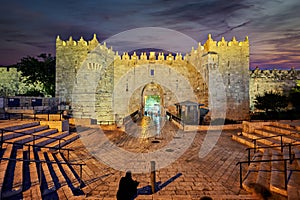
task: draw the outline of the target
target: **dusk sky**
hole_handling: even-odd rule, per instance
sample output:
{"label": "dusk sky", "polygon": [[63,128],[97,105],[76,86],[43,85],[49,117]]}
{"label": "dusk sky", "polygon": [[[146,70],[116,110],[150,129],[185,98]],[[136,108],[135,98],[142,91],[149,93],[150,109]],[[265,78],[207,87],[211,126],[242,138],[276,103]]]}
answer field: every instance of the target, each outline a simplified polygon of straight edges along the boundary
{"label": "dusk sky", "polygon": [[22,57],[31,56],[36,56],[42,53],[50,53],[55,56],[55,41],[58,34],[65,41],[71,36],[77,41],[81,36],[86,40],[91,40],[95,32],[100,42],[121,32],[135,28],[152,27],[158,27],[170,29],[184,34],[203,44],[207,40],[207,36],[210,32],[213,39],[219,41],[223,35],[228,42],[234,36],[240,41],[244,40],[245,36],[249,36],[251,52],[250,56],[251,68],[257,67],[262,68],[289,68],[294,67],[300,70],[300,0],[233,0],[229,1],[221,0],[172,0],[113,0],[59,1],[55,0],[49,1],[37,1],[29,0],[23,1],[11,0],[2,2],[0,9],[0,35],[0,65],[5,66],[18,63]]}

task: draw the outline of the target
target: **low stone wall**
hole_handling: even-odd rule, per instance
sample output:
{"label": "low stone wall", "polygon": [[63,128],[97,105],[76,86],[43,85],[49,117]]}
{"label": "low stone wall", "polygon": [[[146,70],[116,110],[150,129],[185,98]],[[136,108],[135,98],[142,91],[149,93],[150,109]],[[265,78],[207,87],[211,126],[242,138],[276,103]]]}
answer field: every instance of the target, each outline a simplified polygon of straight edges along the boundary
{"label": "low stone wall", "polygon": [[97,124],[97,120],[96,119],[86,118],[69,118],[71,119],[67,119],[69,120],[69,124],[72,125],[76,126],[77,125],[86,126],[90,125],[94,125]]}
{"label": "low stone wall", "polygon": [[255,129],[259,129],[266,125],[270,125],[272,123],[271,121],[267,122],[263,122],[261,121],[255,122],[243,121],[242,124],[242,131],[248,133],[253,133]]}
{"label": "low stone wall", "polygon": [[65,131],[69,131],[69,121],[67,120],[64,120],[60,121],[40,121],[40,124],[43,125],[47,125],[50,127],[48,128],[52,128],[56,129],[61,132]]}
{"label": "low stone wall", "polygon": [[25,109],[9,108],[5,108],[5,112],[7,113],[18,114],[35,114],[36,112],[35,110],[31,109]]}
{"label": "low stone wall", "polygon": [[242,129],[242,124],[229,124],[225,125],[200,125],[198,126],[198,130],[204,131],[213,130],[229,130],[238,129]]}

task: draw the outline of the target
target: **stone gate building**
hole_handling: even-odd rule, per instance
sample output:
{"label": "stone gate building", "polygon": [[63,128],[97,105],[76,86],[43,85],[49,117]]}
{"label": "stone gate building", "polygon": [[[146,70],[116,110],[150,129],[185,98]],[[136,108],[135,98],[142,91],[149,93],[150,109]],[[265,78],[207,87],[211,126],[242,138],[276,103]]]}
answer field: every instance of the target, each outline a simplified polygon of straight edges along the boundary
{"label": "stone gate building", "polygon": [[219,41],[214,41],[209,34],[205,44],[199,43],[198,47],[183,55],[179,53],[171,54],[162,52],[136,53],[129,54],[125,52],[121,55],[107,47],[105,43],[100,44],[95,35],[92,40],[86,41],[82,38],[78,41],[74,41],[71,36],[66,42],[57,37],[56,42],[56,97],[72,106],[74,117],[83,118],[92,118],[98,121],[117,121],[137,110],[144,114],[145,108],[145,99],[149,96],[154,95],[159,96],[159,104],[161,115],[167,111],[176,113],[175,104],[179,102],[187,101],[196,102],[203,105],[216,114],[211,118],[225,118],[233,120],[244,120],[249,118],[249,42],[247,37],[242,41],[237,41],[234,36],[231,41],[227,41],[223,38]]}

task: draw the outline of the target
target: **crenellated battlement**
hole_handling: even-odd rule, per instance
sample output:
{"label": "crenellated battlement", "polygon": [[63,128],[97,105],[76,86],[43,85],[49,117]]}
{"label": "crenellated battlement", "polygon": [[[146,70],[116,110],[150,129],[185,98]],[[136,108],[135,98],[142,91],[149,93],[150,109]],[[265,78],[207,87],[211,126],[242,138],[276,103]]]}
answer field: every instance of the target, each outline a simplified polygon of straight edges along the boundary
{"label": "crenellated battlement", "polygon": [[219,47],[244,47],[249,48],[249,40],[248,36],[246,36],[244,41],[237,41],[235,36],[230,41],[226,41],[224,37],[222,37],[220,41],[217,41],[213,40],[211,34],[208,34],[208,38],[204,45],[203,46],[206,51],[210,51],[215,49]]}
{"label": "crenellated battlement", "polygon": [[187,58],[188,54],[187,53],[184,57],[181,53],[176,53],[175,57],[173,54],[169,53],[165,54],[164,52],[141,52],[140,55],[136,54],[138,53],[134,51],[132,55],[128,55],[130,54],[127,52],[123,52],[122,56],[117,53],[119,52],[116,52],[116,56],[115,58],[125,61],[147,61],[180,61],[187,60]]}
{"label": "crenellated battlement", "polygon": [[81,38],[77,41],[73,40],[73,38],[71,35],[68,40],[65,41],[60,39],[60,38],[59,34],[56,39],[56,46],[62,46],[66,47],[71,46],[83,46],[96,45],[94,44],[98,45],[99,43],[97,39],[96,34],[94,34],[94,36],[92,40],[88,41],[84,40],[83,37],[79,37]]}
{"label": "crenellated battlement", "polygon": [[103,44],[100,43],[97,38],[96,34],[95,33],[92,39],[92,40],[87,41],[82,38],[84,37],[79,37],[81,38],[77,41],[74,40],[72,36],[70,36],[68,40],[65,41],[60,39],[60,38],[59,34],[56,39],[56,49],[65,50],[74,49],[72,50],[83,49],[87,49],[91,50],[100,45],[100,49],[102,49],[106,50],[110,52],[114,52],[113,51],[112,47],[108,48],[106,45],[106,42],[103,42]]}
{"label": "crenellated battlement", "polygon": [[259,69],[257,66],[256,69],[249,71],[250,75],[250,77],[255,79],[256,78],[277,79],[275,80],[296,80],[300,79],[300,70],[296,70],[293,68],[292,68],[288,70],[279,70],[275,69],[271,70],[267,70]]}
{"label": "crenellated battlement", "polygon": [[136,51],[131,55],[127,52],[123,52],[122,56],[117,52],[118,51],[114,52],[112,46],[108,49],[105,42],[102,45],[98,40],[96,34],[94,34],[93,39],[88,41],[84,40],[82,36],[78,41],[75,41],[71,35],[68,40],[64,40],[60,39],[60,36],[57,36],[56,41],[56,49],[74,49],[78,48],[78,49],[87,47],[89,49],[95,48],[99,44],[101,49],[106,49],[111,51],[115,54],[115,58],[120,60],[135,61],[139,60],[150,61],[156,60],[161,61],[167,60],[171,61],[175,61],[188,60],[188,56],[193,56],[199,54],[203,54],[203,51],[222,51],[222,49],[218,50],[217,47],[245,47],[249,49],[249,41],[247,35],[244,41],[237,41],[235,37],[232,38],[231,41],[226,41],[224,37],[219,41],[213,40],[211,34],[208,34],[208,39],[203,45],[199,41],[197,48],[191,47],[191,51],[184,54],[181,52],[177,52],[175,56],[170,53],[165,54],[164,52],[143,52],[138,55]]}

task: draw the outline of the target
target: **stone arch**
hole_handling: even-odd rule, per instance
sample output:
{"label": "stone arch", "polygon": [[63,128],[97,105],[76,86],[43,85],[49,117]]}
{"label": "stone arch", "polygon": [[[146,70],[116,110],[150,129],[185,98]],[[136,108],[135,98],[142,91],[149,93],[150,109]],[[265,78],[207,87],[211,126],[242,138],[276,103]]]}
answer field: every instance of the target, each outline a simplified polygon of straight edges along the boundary
{"label": "stone arch", "polygon": [[[168,65],[156,64],[145,64],[141,65],[138,65],[132,68],[127,71],[117,80],[115,82],[113,93],[113,105],[114,113],[121,117],[124,117],[129,114],[137,110],[141,110],[142,106],[140,98],[142,93],[142,89],[147,85],[153,83],[160,85],[163,91],[163,95],[166,94],[166,98],[164,98],[168,101],[163,103],[175,103],[186,100],[197,101],[196,97],[193,91],[193,88],[186,77],[182,75]],[[132,97],[138,95],[138,100],[134,101],[133,102]],[[149,70],[154,69],[154,74],[152,77]]]}
{"label": "stone arch", "polygon": [[160,97],[159,108],[159,112],[163,114],[164,112],[164,100],[165,102],[164,95],[164,91],[162,87],[158,84],[154,82],[151,82],[147,84],[143,87],[140,97],[141,110],[140,108],[141,112],[141,113],[145,113],[145,105],[146,101],[145,97],[153,95],[156,95]]}

